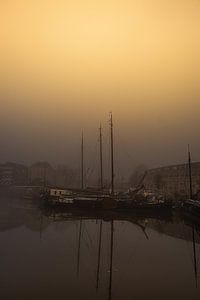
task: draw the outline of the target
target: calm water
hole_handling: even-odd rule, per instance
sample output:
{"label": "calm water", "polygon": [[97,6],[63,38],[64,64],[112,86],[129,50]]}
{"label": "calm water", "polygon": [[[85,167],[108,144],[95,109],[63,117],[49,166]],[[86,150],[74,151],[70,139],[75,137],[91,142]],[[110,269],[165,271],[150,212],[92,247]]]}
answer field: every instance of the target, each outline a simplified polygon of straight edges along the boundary
{"label": "calm water", "polygon": [[[13,199],[7,197],[1,197],[0,212],[0,258],[1,262],[0,275],[0,293],[1,299],[32,299],[36,300],[67,299],[73,300],[84,299],[93,300],[98,299],[141,300],[152,299],[156,300],[199,299],[200,295],[199,261],[200,247],[200,231],[191,223],[176,216],[159,219],[155,217],[145,217],[123,216],[114,218],[112,223],[110,214],[98,219],[94,216],[63,214],[58,213],[54,214],[43,212],[31,200]],[[197,272],[197,280],[195,275],[194,254],[194,249],[196,250]],[[111,265],[111,252],[113,248],[113,260]],[[193,233],[195,238],[195,245],[193,241]],[[112,241],[112,231],[113,233],[113,245]]]}

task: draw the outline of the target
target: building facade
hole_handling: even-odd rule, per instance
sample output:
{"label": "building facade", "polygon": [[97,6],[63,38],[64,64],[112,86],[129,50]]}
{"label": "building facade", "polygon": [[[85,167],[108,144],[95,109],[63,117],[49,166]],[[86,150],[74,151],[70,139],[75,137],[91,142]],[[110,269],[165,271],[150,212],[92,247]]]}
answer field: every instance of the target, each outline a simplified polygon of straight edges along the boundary
{"label": "building facade", "polygon": [[0,186],[7,186],[26,185],[28,181],[28,169],[27,167],[23,165],[10,162],[6,162],[8,163],[1,164],[0,167]]}
{"label": "building facade", "polygon": [[[188,164],[182,164],[180,165],[175,165],[152,169],[147,171],[144,181],[145,188],[153,191],[157,191],[162,193],[169,197],[174,198],[180,197],[181,198],[189,198],[189,171]],[[200,191],[200,162],[196,162],[191,164],[192,182],[192,190],[194,197],[199,197]]]}

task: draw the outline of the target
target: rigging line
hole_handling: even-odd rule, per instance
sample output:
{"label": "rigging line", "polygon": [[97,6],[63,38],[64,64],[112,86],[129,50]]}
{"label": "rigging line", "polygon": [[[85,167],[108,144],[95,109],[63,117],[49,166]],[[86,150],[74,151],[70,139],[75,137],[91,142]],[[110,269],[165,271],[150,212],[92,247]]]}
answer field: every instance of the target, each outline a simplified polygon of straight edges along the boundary
{"label": "rigging line", "polygon": [[88,238],[88,237],[85,236],[85,243],[87,247],[91,254],[92,254],[93,250],[93,249],[90,248],[94,248],[93,247],[90,242]]}
{"label": "rigging line", "polygon": [[93,250],[95,250],[93,243],[92,238],[91,238],[87,228],[85,226],[84,231],[85,229],[85,234],[84,236],[86,245],[87,245],[89,252],[90,250],[91,256],[93,252]]}
{"label": "rigging line", "polygon": [[91,245],[92,247],[93,245],[92,244],[92,240],[89,233],[88,229],[87,229],[85,225],[85,231],[87,235],[89,241]]}
{"label": "rigging line", "polygon": [[84,238],[84,244],[88,251],[87,252],[88,255],[90,252],[90,257],[91,259],[92,255],[93,252],[91,248],[87,239],[86,240],[86,235]]}
{"label": "rigging line", "polygon": [[88,168],[86,176],[87,180],[88,182],[89,180],[94,173],[95,172],[95,168]]}
{"label": "rigging line", "polygon": [[88,242],[85,238],[84,240],[84,243],[88,251],[86,252],[89,253],[90,252],[91,254],[91,250]]}

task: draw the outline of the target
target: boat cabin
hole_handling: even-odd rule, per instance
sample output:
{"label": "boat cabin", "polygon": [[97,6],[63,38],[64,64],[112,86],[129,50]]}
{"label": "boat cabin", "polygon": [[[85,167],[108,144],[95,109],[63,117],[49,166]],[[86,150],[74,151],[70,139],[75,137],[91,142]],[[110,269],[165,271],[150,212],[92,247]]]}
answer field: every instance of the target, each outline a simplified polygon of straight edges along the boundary
{"label": "boat cabin", "polygon": [[49,191],[49,195],[52,196],[59,196],[59,197],[72,195],[72,191],[70,190],[55,188],[50,188]]}

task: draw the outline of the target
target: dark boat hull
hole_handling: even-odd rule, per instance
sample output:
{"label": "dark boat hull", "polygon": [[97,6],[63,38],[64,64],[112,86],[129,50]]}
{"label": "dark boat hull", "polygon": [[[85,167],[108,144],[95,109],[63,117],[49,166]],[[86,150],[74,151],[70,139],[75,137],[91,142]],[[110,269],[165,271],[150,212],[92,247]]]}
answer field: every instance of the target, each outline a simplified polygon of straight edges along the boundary
{"label": "dark boat hull", "polygon": [[200,203],[199,203],[196,201],[190,200],[188,200],[184,202],[182,209],[184,214],[189,214],[194,216],[198,218],[200,218]]}
{"label": "dark boat hull", "polygon": [[72,200],[74,201],[70,203],[55,201],[57,202],[51,201],[45,201],[45,206],[48,207],[55,209],[58,208],[64,211],[70,210],[74,210],[97,211],[104,211],[108,210],[117,212],[128,213],[144,214],[149,213],[157,213],[161,214],[165,213],[169,213],[172,211],[172,207],[171,203],[135,203],[127,201],[117,201],[113,198],[111,197],[109,198],[101,198],[96,200],[92,199],[86,199],[82,200],[78,199]]}
{"label": "dark boat hull", "polygon": [[103,219],[104,221],[115,220],[124,220],[131,221],[134,219],[154,218],[161,219],[165,219],[172,220],[172,210],[159,210],[141,209],[137,210],[129,209],[113,209],[107,210],[109,209],[89,209],[72,206],[74,207],[70,207],[62,206],[64,207],[55,206],[53,207],[44,207],[43,213],[48,216],[59,219],[59,218],[64,219],[78,218],[79,219],[96,219],[94,220]]}

